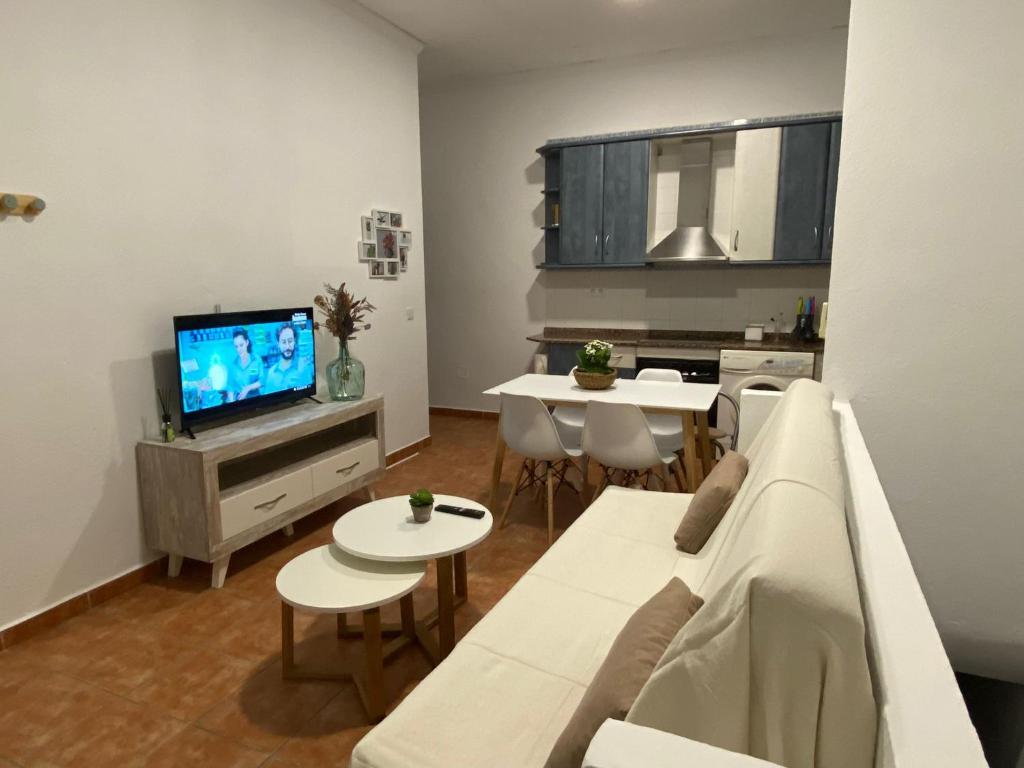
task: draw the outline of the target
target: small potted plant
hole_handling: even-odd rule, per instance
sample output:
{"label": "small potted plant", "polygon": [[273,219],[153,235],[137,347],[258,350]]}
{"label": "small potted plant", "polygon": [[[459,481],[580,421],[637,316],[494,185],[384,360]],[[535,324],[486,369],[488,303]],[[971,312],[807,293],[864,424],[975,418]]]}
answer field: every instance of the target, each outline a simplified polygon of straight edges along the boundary
{"label": "small potted plant", "polygon": [[617,370],[609,365],[612,352],[612,344],[604,341],[592,340],[584,345],[582,349],[577,352],[577,365],[573,373],[578,385],[585,389],[595,390],[608,389],[613,383],[617,374]]}
{"label": "small potted plant", "polygon": [[415,523],[425,523],[430,520],[434,502],[434,498],[430,491],[426,489],[420,489],[409,495],[409,501]]}

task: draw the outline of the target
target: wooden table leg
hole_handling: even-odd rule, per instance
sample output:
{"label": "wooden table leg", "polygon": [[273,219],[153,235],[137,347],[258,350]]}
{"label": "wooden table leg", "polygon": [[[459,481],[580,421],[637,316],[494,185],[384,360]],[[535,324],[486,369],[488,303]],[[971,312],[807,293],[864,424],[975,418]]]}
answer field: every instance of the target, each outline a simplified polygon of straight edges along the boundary
{"label": "wooden table leg", "polygon": [[282,634],[282,676],[286,678],[290,677],[294,670],[294,614],[292,606],[282,601],[281,605],[282,611],[282,622],[281,626]]}
{"label": "wooden table leg", "polygon": [[401,598],[400,602],[401,618],[401,624],[404,636],[414,640],[416,636],[416,629],[414,607],[413,594],[409,593]]}
{"label": "wooden table leg", "polygon": [[457,602],[463,602],[468,596],[467,553],[464,551],[456,553],[453,557],[454,565],[454,592]]}
{"label": "wooden table leg", "polygon": [[499,490],[506,446],[502,436],[500,420],[499,421],[494,460],[492,470],[490,498],[489,508],[493,510],[498,508],[498,504]]}
{"label": "wooden table leg", "polygon": [[437,571],[439,654],[440,660],[445,659],[453,650],[455,643],[454,614],[454,588],[453,577],[454,573],[453,556],[447,556],[436,559]]}
{"label": "wooden table leg", "polygon": [[697,459],[697,449],[693,415],[690,411],[684,411],[681,415],[684,440],[684,457],[688,493],[695,493],[700,484],[702,477],[699,471],[699,463]]}
{"label": "wooden table leg", "polygon": [[703,473],[705,477],[710,473],[714,465],[714,458],[709,436],[708,412],[696,412],[697,428],[697,437],[700,448]]}
{"label": "wooden table leg", "polygon": [[370,719],[374,721],[381,719],[384,715],[383,650],[381,627],[381,616],[379,607],[363,611],[364,641],[366,657],[366,670],[365,705]]}

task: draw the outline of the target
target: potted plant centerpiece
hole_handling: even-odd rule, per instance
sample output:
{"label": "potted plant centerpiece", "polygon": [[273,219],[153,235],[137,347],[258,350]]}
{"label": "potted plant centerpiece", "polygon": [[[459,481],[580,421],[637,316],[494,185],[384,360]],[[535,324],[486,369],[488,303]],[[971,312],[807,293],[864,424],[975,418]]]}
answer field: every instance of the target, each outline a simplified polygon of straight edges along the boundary
{"label": "potted plant centerpiece", "polygon": [[364,316],[376,309],[365,297],[357,300],[346,289],[346,284],[342,283],[337,289],[328,284],[323,285],[327,294],[314,296],[314,304],[325,317],[322,323],[318,322],[314,325],[318,329],[322,326],[339,340],[339,357],[327,364],[325,372],[331,399],[341,401],[357,400],[363,397],[365,389],[365,367],[362,362],[350,355],[347,342],[355,339],[354,332],[369,329],[371,324],[364,322]]}
{"label": "potted plant centerpiece", "polygon": [[409,501],[415,523],[425,523],[430,520],[434,503],[434,498],[429,490],[425,489],[420,489],[409,495]]}
{"label": "potted plant centerpiece", "polygon": [[577,365],[573,373],[578,385],[585,389],[595,390],[608,389],[613,383],[617,374],[617,370],[609,365],[612,352],[612,344],[601,340],[592,340],[577,352]]}

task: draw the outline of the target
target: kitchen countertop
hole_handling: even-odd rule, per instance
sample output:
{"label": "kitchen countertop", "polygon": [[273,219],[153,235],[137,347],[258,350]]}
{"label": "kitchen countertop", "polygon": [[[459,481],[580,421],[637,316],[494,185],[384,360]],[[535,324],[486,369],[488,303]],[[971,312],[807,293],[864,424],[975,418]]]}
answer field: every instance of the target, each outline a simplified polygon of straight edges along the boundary
{"label": "kitchen countertop", "polygon": [[759,342],[745,341],[741,332],[631,329],[546,327],[543,333],[529,336],[528,340],[540,343],[576,343],[599,339],[621,344],[634,344],[638,347],[668,347],[702,349],[724,349],[810,352],[822,354],[825,341],[818,339],[812,342],[796,341],[787,334],[765,335],[764,340]]}

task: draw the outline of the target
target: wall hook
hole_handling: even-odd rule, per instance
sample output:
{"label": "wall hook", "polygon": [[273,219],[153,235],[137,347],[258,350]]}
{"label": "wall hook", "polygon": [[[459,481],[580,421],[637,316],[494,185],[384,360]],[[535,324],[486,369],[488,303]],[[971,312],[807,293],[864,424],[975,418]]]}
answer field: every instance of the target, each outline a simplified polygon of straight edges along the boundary
{"label": "wall hook", "polygon": [[0,193],[0,214],[30,217],[36,216],[46,209],[46,204],[43,199],[33,195],[24,195],[9,193]]}

